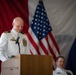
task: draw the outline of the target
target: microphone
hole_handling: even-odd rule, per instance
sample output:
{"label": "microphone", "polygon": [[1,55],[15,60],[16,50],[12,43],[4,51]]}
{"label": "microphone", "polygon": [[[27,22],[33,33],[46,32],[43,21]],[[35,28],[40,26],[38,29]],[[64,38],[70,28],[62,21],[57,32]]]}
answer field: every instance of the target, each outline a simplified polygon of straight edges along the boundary
{"label": "microphone", "polygon": [[19,43],[19,38],[21,37],[18,36],[15,43],[17,43],[15,44]]}

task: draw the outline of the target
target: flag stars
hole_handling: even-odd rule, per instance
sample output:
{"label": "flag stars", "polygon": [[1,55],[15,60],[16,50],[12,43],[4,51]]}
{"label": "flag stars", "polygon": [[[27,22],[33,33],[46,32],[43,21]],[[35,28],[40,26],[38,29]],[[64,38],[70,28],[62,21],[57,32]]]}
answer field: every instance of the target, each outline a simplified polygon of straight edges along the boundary
{"label": "flag stars", "polygon": [[38,21],[40,22],[40,18]]}
{"label": "flag stars", "polygon": [[48,25],[48,23],[45,24]]}
{"label": "flag stars", "polygon": [[42,30],[41,28],[40,31]]}
{"label": "flag stars", "polygon": [[51,30],[50,27],[49,30]]}
{"label": "flag stars", "polygon": [[45,35],[44,33],[43,36]]}
{"label": "flag stars", "polygon": [[38,22],[38,27],[40,25]]}
{"label": "flag stars", "polygon": [[39,26],[42,27],[42,25]]}
{"label": "flag stars", "polygon": [[41,39],[41,37],[39,35],[39,39]]}
{"label": "flag stars", "polygon": [[37,30],[37,35],[39,33]]}
{"label": "flag stars", "polygon": [[41,35],[41,32],[38,33]]}
{"label": "flag stars", "polygon": [[36,26],[33,28],[36,29]]}
{"label": "flag stars", "polygon": [[46,27],[44,24],[44,29]]}
{"label": "flag stars", "polygon": [[40,21],[41,23],[43,22],[41,21]]}
{"label": "flag stars", "polygon": [[30,23],[33,24],[33,22]]}
{"label": "flag stars", "polygon": [[47,15],[43,6],[41,5],[43,4],[39,4],[36,10],[35,15],[32,21],[32,26],[31,27],[33,31],[39,40],[40,40],[46,36],[47,36],[48,32],[52,31],[51,30],[51,29],[49,21],[47,17]]}
{"label": "flag stars", "polygon": [[34,20],[34,18],[31,19]]}
{"label": "flag stars", "polygon": [[43,17],[40,18],[43,19]]}
{"label": "flag stars", "polygon": [[42,15],[44,14],[42,13],[41,13]]}
{"label": "flag stars", "polygon": [[34,20],[37,21],[37,19]]}
{"label": "flag stars", "polygon": [[38,28],[39,30],[39,27]]}
{"label": "flag stars", "polygon": [[39,7],[36,8],[39,9]]}
{"label": "flag stars", "polygon": [[45,21],[44,24],[46,23]]}
{"label": "flag stars", "polygon": [[39,17],[40,19],[40,16]]}
{"label": "flag stars", "polygon": [[41,10],[44,11],[44,9]]}
{"label": "flag stars", "polygon": [[43,31],[45,31],[44,29]]}
{"label": "flag stars", "polygon": [[38,23],[33,23],[36,25]]}
{"label": "flag stars", "polygon": [[48,19],[45,20],[48,21]]}
{"label": "flag stars", "polygon": [[38,15],[35,16],[38,17]]}
{"label": "flag stars", "polygon": [[35,13],[40,13],[38,11]]}

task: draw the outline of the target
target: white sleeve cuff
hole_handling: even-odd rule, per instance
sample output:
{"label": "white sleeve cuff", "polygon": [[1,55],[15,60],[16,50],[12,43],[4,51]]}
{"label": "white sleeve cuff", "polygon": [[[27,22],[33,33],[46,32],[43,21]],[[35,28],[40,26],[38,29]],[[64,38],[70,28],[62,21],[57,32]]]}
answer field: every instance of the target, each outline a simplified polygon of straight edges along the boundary
{"label": "white sleeve cuff", "polygon": [[0,55],[0,60],[3,62],[7,60],[4,56]]}

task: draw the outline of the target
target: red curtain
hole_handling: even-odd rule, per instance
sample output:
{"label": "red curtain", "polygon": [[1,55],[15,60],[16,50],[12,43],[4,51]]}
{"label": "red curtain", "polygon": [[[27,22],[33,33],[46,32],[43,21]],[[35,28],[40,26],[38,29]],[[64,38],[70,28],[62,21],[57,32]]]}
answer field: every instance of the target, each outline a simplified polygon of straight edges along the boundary
{"label": "red curtain", "polygon": [[[30,22],[28,21],[28,0],[0,0],[0,36],[2,32],[6,31],[11,30],[12,27],[12,22],[15,17],[20,16],[21,18],[23,18],[24,22],[25,22],[24,29],[23,29],[23,32],[27,33],[28,30],[29,24],[28,24]],[[2,70],[0,69],[0,71]],[[0,65],[1,68],[1,65]],[[0,63],[0,64],[2,64]]]}
{"label": "red curtain", "polygon": [[11,24],[13,19],[18,16],[22,17],[25,22],[25,26],[23,30],[25,32],[27,32],[28,26],[28,0],[0,0],[0,36],[2,32],[5,31],[9,30],[13,27],[12,26]]}

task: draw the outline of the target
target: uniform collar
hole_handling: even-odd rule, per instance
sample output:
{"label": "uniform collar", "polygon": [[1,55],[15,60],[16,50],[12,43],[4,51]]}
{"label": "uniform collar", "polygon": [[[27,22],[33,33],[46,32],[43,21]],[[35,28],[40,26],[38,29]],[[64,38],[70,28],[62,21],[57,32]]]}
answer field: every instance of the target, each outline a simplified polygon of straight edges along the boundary
{"label": "uniform collar", "polygon": [[19,35],[19,33],[13,29],[10,31],[17,35]]}
{"label": "uniform collar", "polygon": [[62,68],[56,67],[58,68],[55,69],[60,70],[65,70]]}
{"label": "uniform collar", "polygon": [[12,28],[11,32],[14,37],[18,37],[19,36],[20,38],[20,33],[19,33],[13,29]]}
{"label": "uniform collar", "polygon": [[66,71],[62,68],[58,68],[58,66],[55,71],[58,73],[61,73]]}

